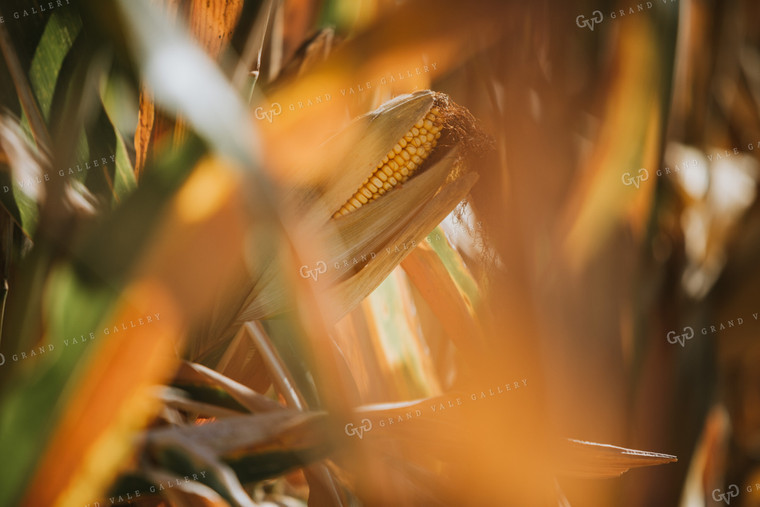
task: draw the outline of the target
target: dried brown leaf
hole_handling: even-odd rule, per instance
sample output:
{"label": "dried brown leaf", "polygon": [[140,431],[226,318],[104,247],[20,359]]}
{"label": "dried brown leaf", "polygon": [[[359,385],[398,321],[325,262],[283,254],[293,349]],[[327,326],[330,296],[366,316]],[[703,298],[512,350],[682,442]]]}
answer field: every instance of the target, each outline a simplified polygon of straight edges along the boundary
{"label": "dried brown leaf", "polygon": [[619,476],[633,468],[644,467],[676,462],[678,457],[671,455],[631,449],[610,445],[572,439],[567,439],[562,446],[562,453],[563,461],[557,473],[564,475],[593,478],[607,478]]}

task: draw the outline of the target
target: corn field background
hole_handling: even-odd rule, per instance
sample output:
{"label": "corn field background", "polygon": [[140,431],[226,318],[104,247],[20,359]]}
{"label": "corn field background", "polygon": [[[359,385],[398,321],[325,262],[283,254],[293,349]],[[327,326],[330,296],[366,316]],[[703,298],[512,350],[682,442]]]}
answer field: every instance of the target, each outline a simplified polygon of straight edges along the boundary
{"label": "corn field background", "polygon": [[760,506],[760,204],[757,198],[760,164],[760,4],[750,0],[572,0],[568,2],[491,0],[0,0],[0,506],[463,506],[652,507]]}

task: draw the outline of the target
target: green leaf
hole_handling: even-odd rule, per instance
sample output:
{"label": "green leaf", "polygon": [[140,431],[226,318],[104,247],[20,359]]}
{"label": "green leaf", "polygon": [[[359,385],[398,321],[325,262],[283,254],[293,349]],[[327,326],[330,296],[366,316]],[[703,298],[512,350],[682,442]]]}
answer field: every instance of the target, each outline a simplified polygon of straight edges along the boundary
{"label": "green leaf", "polygon": [[55,11],[50,17],[36,50],[29,72],[30,83],[40,106],[44,119],[49,120],[50,113],[57,82],[64,61],[81,30],[82,23],[78,15],[69,10]]}
{"label": "green leaf", "polygon": [[[44,121],[49,122],[53,100],[61,70],[64,62],[81,30],[81,20],[77,14],[65,10],[53,13],[47,23],[33,57],[29,71],[29,84],[40,108]],[[24,179],[15,182],[4,176],[0,181],[0,201],[28,237],[32,237],[37,227],[39,204],[33,194],[27,191],[30,183]],[[23,111],[21,121],[21,128],[32,138],[28,116]],[[29,153],[36,151],[25,143]],[[20,141],[22,136],[14,136],[16,141]],[[53,148],[46,145],[43,150]]]}
{"label": "green leaf", "polygon": [[427,240],[441,260],[449,273],[461,292],[468,298],[473,308],[476,308],[480,299],[480,292],[477,283],[470,274],[459,254],[452,247],[448,242],[443,231],[439,226],[428,235]]}
{"label": "green leaf", "polygon": [[[176,189],[194,166],[203,149],[192,137],[190,142],[172,156],[157,161],[161,166],[144,180],[144,184],[113,212],[74,249],[72,264],[55,266],[45,282],[28,277],[23,278],[27,284],[43,284],[45,334],[45,346],[53,345],[53,350],[36,359],[27,359],[17,364],[7,364],[1,368],[14,368],[9,372],[3,371],[4,378],[12,377],[11,381],[3,383],[4,391],[0,397],[0,455],[13,456],[14,466],[6,473],[0,474],[0,505],[16,505],[29,480],[70,394],[67,389],[94,347],[65,347],[63,340],[95,331],[108,315],[119,293],[157,224],[156,219]],[[21,349],[3,350],[5,355],[27,351],[39,341],[38,328],[26,321],[25,315],[9,315],[9,330],[21,332],[16,342]],[[28,257],[27,273],[46,273],[50,257],[43,255]],[[34,246],[36,254],[47,245],[39,243]]]}
{"label": "green leaf", "polygon": [[124,95],[122,90],[116,84],[113,78],[109,79],[104,79],[101,85],[100,90],[101,101],[105,111],[113,127],[116,138],[115,167],[113,184],[114,186],[115,200],[121,201],[136,188],[136,180],[133,168],[128,156],[123,135],[118,126],[119,123],[118,118],[119,114],[125,115],[119,108]]}
{"label": "green leaf", "polygon": [[1,404],[4,417],[0,421],[0,448],[4,455],[13,455],[14,465],[0,475],[0,505],[16,505],[53,430],[67,399],[65,389],[77,368],[94,348],[65,346],[64,339],[86,335],[95,330],[116,297],[115,291],[108,287],[91,286],[79,279],[73,269],[61,267],[52,274],[47,285],[47,293],[51,295],[49,305],[47,341],[40,345],[46,350],[43,354],[38,347],[24,350],[25,354],[29,354],[30,350],[38,351],[39,357],[26,359],[15,365],[4,366],[17,368],[13,389],[7,390]]}
{"label": "green leaf", "polygon": [[[30,138],[24,134],[21,125],[11,118],[0,119],[0,143],[13,147],[13,150],[8,152],[10,169],[6,171],[0,171],[0,202],[27,237],[31,238],[36,229],[38,218],[38,203],[28,191],[32,184],[31,180],[33,176],[41,173],[40,162],[36,155],[37,150],[31,143]],[[21,176],[21,181],[17,181],[20,171],[25,171],[26,176]],[[21,189],[21,183],[25,187]]]}

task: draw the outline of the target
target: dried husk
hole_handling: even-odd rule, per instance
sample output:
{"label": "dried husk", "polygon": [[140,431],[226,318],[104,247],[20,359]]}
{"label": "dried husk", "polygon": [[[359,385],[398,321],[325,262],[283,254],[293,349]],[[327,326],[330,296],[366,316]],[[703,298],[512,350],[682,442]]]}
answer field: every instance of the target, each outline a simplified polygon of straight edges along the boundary
{"label": "dried husk", "polygon": [[[446,95],[426,90],[395,98],[374,111],[356,119],[345,129],[324,143],[314,158],[316,164],[303,170],[293,181],[300,181],[287,190],[285,200],[297,216],[300,230],[307,231],[322,248],[303,253],[299,260],[306,268],[323,264],[325,271],[305,282],[314,284],[335,304],[329,320],[335,321],[348,312],[381,283],[411,250],[410,245],[418,243],[464,199],[478,178],[467,170],[466,145],[484,147],[472,116],[451,102]],[[339,219],[332,219],[332,213],[342,205],[368,177],[387,153],[434,106],[441,110],[446,129],[438,145],[428,159],[407,182],[389,191],[380,198]],[[292,302],[282,281],[281,264],[272,261],[261,273],[250,273],[237,293],[246,293],[232,321],[211,323],[202,346],[195,351],[201,352],[231,337],[244,322],[272,317],[292,309]]]}

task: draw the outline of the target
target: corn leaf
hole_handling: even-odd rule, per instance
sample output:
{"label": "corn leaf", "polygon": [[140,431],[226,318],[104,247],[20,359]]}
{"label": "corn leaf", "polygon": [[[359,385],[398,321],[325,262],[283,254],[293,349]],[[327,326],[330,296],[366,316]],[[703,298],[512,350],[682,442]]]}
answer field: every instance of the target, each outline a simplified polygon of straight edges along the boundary
{"label": "corn leaf", "polygon": [[619,476],[633,468],[643,467],[675,462],[677,458],[671,455],[630,449],[611,445],[572,439],[567,439],[563,447],[563,463],[559,469],[559,474],[595,478],[606,478]]}

